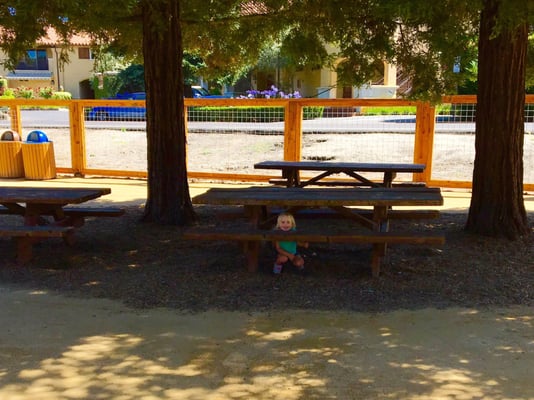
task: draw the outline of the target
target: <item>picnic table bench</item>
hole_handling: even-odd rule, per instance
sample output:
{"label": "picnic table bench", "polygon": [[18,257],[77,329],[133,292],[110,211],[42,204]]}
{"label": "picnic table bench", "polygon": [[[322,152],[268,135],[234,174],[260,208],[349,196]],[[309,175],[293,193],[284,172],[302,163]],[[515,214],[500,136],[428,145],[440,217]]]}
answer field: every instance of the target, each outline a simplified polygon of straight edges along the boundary
{"label": "picnic table bench", "polygon": [[45,238],[51,238],[55,237],[62,238],[68,243],[72,244],[73,242],[74,227],[70,226],[44,225],[46,226],[18,226],[0,225],[0,237],[10,237],[16,241],[17,263],[21,265],[26,263],[32,259],[33,251],[33,244],[38,240]]}
{"label": "picnic table bench", "polygon": [[[10,237],[17,241],[17,263],[23,264],[32,258],[32,246],[35,242],[46,238],[63,237],[66,243],[70,245],[74,242],[75,227],[79,229],[84,223],[85,217],[94,216],[98,217],[109,216],[117,217],[124,214],[124,209],[113,207],[91,207],[69,206],[69,204],[80,204],[98,198],[111,192],[110,188],[93,188],[19,187],[0,187],[0,215],[20,215],[23,219],[23,225],[17,224],[0,224],[0,237]],[[49,221],[45,216],[52,216],[54,221]]]}
{"label": "picnic table bench", "polygon": [[[282,178],[272,178],[269,183],[280,184],[289,187],[303,187],[311,185],[332,186],[357,186],[380,187],[393,187],[393,181],[398,173],[422,173],[425,168],[425,164],[397,163],[365,163],[343,162],[298,161],[265,161],[254,164],[254,169],[268,169],[281,170]],[[383,174],[382,182],[373,181],[363,176],[362,173],[379,173]],[[300,176],[300,171],[319,171],[320,173],[313,177],[304,179]],[[336,174],[343,174],[353,179],[347,180],[334,180],[324,179]],[[402,185],[420,186],[425,184],[415,182],[409,182]]]}
{"label": "picnic table bench", "polygon": [[[251,187],[249,188],[213,188],[192,199],[194,204],[227,205],[239,205],[244,207],[244,213],[249,223],[243,226],[201,227],[194,227],[186,230],[183,235],[184,239],[197,240],[228,240],[242,243],[248,268],[251,272],[257,270],[261,241],[288,240],[329,243],[369,243],[373,245],[371,265],[373,277],[379,276],[381,261],[386,254],[387,245],[400,243],[415,244],[440,245],[444,243],[444,235],[433,235],[414,232],[389,232],[390,214],[393,206],[432,206],[444,204],[439,188],[304,188]],[[268,209],[270,207],[287,210],[309,208],[329,208],[348,221],[356,222],[369,230],[362,232],[348,232],[335,228],[322,227],[320,231],[314,232],[308,230],[289,233],[269,230],[274,220]],[[367,206],[371,208],[367,213],[361,213],[353,206]]]}
{"label": "picnic table bench", "polygon": [[[118,207],[91,207],[67,206],[62,208],[64,216],[68,218],[69,224],[78,227],[82,226],[86,217],[118,217],[125,214],[125,209]],[[24,209],[10,209],[0,205],[0,215],[19,215],[24,216]],[[53,216],[54,212],[51,210],[44,210],[41,215]]]}

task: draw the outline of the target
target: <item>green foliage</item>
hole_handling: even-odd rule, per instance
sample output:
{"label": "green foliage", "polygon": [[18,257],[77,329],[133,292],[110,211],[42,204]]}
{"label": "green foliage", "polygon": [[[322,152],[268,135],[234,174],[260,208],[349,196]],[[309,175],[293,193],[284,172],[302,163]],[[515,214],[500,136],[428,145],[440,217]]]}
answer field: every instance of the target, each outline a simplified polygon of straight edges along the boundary
{"label": "green foliage", "polygon": [[54,92],[54,88],[49,86],[50,87],[43,87],[38,89],[39,98],[40,97],[46,99],[50,99],[52,96]]}
{"label": "green foliage", "polygon": [[533,88],[529,93],[534,93],[534,38],[534,34],[530,34],[529,37],[527,53],[527,63],[526,82],[526,86]]}
{"label": "green foliage", "polygon": [[100,86],[100,81],[98,77],[94,76],[90,81],[91,87],[95,94],[95,98],[99,99],[104,98],[108,98],[112,97],[116,95],[118,91],[116,75],[104,75],[102,79],[102,86]]}
{"label": "green foliage", "polygon": [[16,98],[31,99],[35,98],[35,94],[33,89],[32,88],[20,86],[14,90],[14,94]]}
{"label": "green foliage", "polygon": [[205,65],[201,58],[197,55],[185,53],[182,63],[184,76],[184,84],[189,85],[193,85],[198,82],[199,72],[202,68],[205,68]]}
{"label": "green foliage", "polygon": [[[190,107],[188,115],[190,121],[228,122],[280,122],[284,120],[284,107],[259,107],[255,106],[247,107]],[[312,119],[322,117],[324,111],[324,107],[305,107],[303,110],[304,119]]]}
{"label": "green foliage", "polygon": [[117,93],[129,93],[143,91],[145,90],[144,69],[142,65],[136,64],[132,64],[125,69],[119,72],[116,78]]}
{"label": "green foliage", "polygon": [[15,93],[13,89],[11,88],[6,88],[4,91],[3,95],[0,96],[1,99],[14,99],[15,97]]}
{"label": "green foliage", "polygon": [[416,115],[416,106],[407,106],[405,107],[360,107],[360,114],[365,115]]}
{"label": "green foliage", "polygon": [[[253,3],[257,10],[243,13],[243,2],[236,0],[191,0],[182,3],[182,31],[185,50],[188,56],[184,57],[185,84],[195,84],[194,76],[200,75],[219,84],[231,84],[244,75],[259,61],[259,69],[273,67],[273,63],[290,73],[303,68],[312,69],[335,64],[340,85],[361,86],[377,76],[377,66],[384,60],[395,63],[413,80],[412,97],[435,100],[442,94],[455,93],[458,86],[465,85],[469,65],[477,58],[476,48],[479,17],[482,5],[482,1],[452,0],[433,2],[424,0],[303,0],[298,2],[285,0],[266,0]],[[132,59],[142,60],[141,53],[143,7],[153,4],[144,0],[131,0],[71,2],[50,0],[44,8],[39,0],[12,0],[7,4],[18,11],[13,16],[4,7],[0,13],[0,25],[17,35],[3,37],[0,47],[10,53],[12,62],[43,33],[46,23],[55,26],[59,33],[65,35],[74,30],[90,31],[98,43],[93,49],[96,56],[95,72],[121,69]],[[532,15],[506,2],[501,19],[496,26],[498,30]],[[121,91],[142,90],[139,81],[129,88],[121,86]],[[460,65],[460,74],[453,71],[453,65]],[[530,50],[529,55],[533,60],[530,64],[534,66],[534,52]],[[154,21],[154,27],[160,26],[163,21]],[[327,44],[334,44],[336,48],[327,49]],[[532,8],[532,2],[525,2]]]}
{"label": "green foliage", "polygon": [[54,92],[51,97],[51,99],[58,100],[71,100],[72,98],[72,96],[70,92],[60,91],[62,92]]}

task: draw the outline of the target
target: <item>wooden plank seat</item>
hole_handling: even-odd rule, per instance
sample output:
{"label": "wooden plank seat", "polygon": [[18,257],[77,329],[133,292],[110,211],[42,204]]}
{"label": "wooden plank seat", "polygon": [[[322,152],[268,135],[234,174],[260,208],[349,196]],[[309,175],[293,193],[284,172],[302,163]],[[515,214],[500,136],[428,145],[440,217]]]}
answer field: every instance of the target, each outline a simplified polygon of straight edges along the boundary
{"label": "wooden plank seat", "polygon": [[63,237],[67,244],[72,244],[74,240],[74,228],[70,226],[44,225],[30,226],[25,225],[23,226],[0,226],[0,237],[11,237],[16,241],[17,251],[17,261],[19,264],[23,264],[31,260],[33,251],[33,244],[37,241],[44,238]]}
{"label": "wooden plank seat", "polygon": [[[103,217],[117,217],[121,216],[125,214],[125,209],[116,207],[91,207],[69,206],[63,207],[64,215],[72,217],[86,217],[90,216]],[[0,205],[0,214],[19,214],[11,210],[6,207]]]}
{"label": "wooden plank seat", "polygon": [[[352,187],[365,186],[369,186],[365,183],[352,180],[321,180],[313,183],[313,185],[318,186],[328,186],[332,187],[339,186],[347,186]],[[392,183],[392,187],[424,187],[426,186],[425,182],[412,182],[409,181],[405,182],[400,182]],[[289,183],[289,180],[285,178],[271,178],[268,182],[273,185],[287,187]]]}
{"label": "wooden plank seat", "polygon": [[[256,271],[258,266],[260,247],[261,242],[268,241],[288,240],[301,242],[343,244],[341,243],[389,244],[439,245],[445,244],[445,237],[441,235],[431,235],[427,233],[377,232],[369,232],[352,234],[335,231],[329,232],[324,229],[318,232],[309,231],[285,232],[276,230],[246,229],[232,229],[228,227],[214,228],[202,228],[195,227],[184,230],[183,238],[189,240],[232,241],[242,242],[248,270],[252,272]],[[375,278],[379,275],[381,254],[377,254],[373,251],[372,273]]]}
{"label": "wooden plank seat", "polygon": [[[406,209],[400,210],[388,210],[388,218],[392,220],[407,220],[436,219],[440,217],[440,211],[431,209],[425,210]],[[307,209],[295,210],[291,210],[297,219],[301,218],[306,219],[326,218],[333,219],[343,219],[347,217],[331,209],[323,208],[305,208]],[[239,210],[225,211],[217,213],[217,218],[221,220],[232,220],[240,218],[246,218],[242,209]],[[366,218],[372,218],[373,210],[369,209],[358,209],[357,213]],[[270,208],[269,211],[269,219],[276,216],[281,212],[286,211],[285,209]]]}

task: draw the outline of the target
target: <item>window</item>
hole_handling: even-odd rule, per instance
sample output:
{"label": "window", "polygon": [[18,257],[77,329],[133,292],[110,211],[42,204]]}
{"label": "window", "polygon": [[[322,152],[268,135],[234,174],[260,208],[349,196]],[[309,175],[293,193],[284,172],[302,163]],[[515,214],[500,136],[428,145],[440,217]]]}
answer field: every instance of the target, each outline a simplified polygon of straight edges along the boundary
{"label": "window", "polygon": [[25,56],[19,62],[15,69],[22,70],[48,70],[48,61],[46,49],[33,49],[27,51]]}
{"label": "window", "polygon": [[79,59],[93,59],[93,54],[90,48],[85,47],[82,47],[78,48],[78,55]]}

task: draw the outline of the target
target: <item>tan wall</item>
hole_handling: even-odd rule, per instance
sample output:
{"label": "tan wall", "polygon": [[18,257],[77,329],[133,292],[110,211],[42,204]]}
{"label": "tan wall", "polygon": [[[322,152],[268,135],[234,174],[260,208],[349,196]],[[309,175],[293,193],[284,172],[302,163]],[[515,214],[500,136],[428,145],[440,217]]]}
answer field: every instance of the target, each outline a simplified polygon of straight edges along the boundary
{"label": "tan wall", "polygon": [[78,55],[78,49],[76,48],[69,52],[69,63],[64,65],[63,69],[58,75],[56,62],[57,60],[56,55],[54,50],[51,51],[53,57],[49,59],[49,67],[52,72],[55,79],[55,88],[59,91],[59,86],[63,86],[64,90],[71,93],[73,98],[80,98],[80,92],[79,83],[84,80],[88,79],[92,76],[93,64],[93,60],[89,59],[80,59]]}
{"label": "tan wall", "polygon": [[[88,79],[92,76],[93,64],[93,60],[89,59],[80,59],[78,55],[78,48],[76,47],[71,51],[69,51],[69,63],[64,65],[63,69],[58,75],[57,57],[59,54],[59,48],[57,52],[52,48],[47,49],[49,69],[52,73],[52,80],[8,80],[8,87],[15,88],[21,86],[35,88],[47,86],[52,86],[58,91],[61,85],[65,91],[70,92],[73,98],[80,98],[80,90],[79,85],[81,81]],[[9,71],[0,64],[0,76],[6,76]],[[0,58],[5,58],[4,53],[0,52]]]}
{"label": "tan wall", "polygon": [[293,84],[296,89],[300,92],[301,96],[306,97],[314,97],[317,93],[317,89],[320,85],[321,79],[321,70],[304,70],[296,73],[293,79],[294,83]]}

